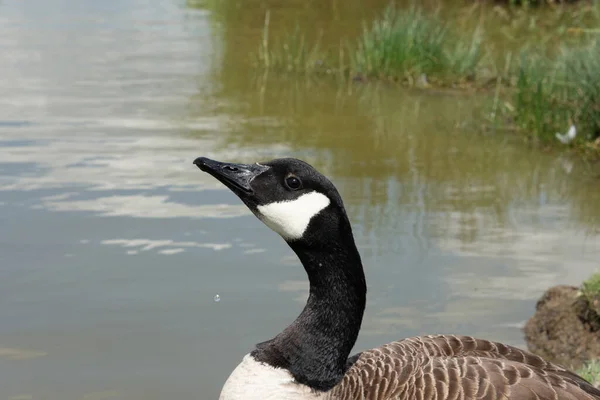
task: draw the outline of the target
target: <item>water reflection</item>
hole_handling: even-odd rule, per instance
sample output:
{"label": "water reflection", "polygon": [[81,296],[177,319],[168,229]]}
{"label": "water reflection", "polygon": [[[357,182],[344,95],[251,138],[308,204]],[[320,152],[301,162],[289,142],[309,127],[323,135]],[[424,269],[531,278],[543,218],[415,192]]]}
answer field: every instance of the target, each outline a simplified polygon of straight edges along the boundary
{"label": "water reflection", "polygon": [[133,255],[142,252],[157,249],[157,254],[168,255],[178,254],[186,250],[185,248],[195,247],[200,248],[207,248],[218,251],[233,247],[230,243],[209,243],[193,242],[189,241],[185,242],[179,242],[171,240],[130,239],[111,239],[102,241],[102,245],[115,245],[127,248],[132,248],[135,250],[128,250],[126,254]]}
{"label": "water reflection", "polygon": [[98,197],[86,200],[67,199],[63,196],[57,201],[56,196],[42,198],[42,204],[33,208],[42,208],[53,211],[90,211],[102,216],[112,216],[146,218],[184,217],[191,218],[227,218],[250,214],[248,209],[242,205],[217,204],[211,205],[188,205],[170,201],[168,196],[127,196],[114,195],[107,197]]}
{"label": "water reflection", "polygon": [[0,357],[7,360],[20,361],[34,359],[40,357],[46,356],[48,354],[45,352],[26,349],[10,348],[6,348],[0,347]]}
{"label": "water reflection", "polygon": [[[255,76],[248,53],[262,29],[263,10],[234,8],[225,12],[214,7],[235,7],[236,1],[208,2],[193,10],[168,2],[152,8],[133,0],[114,5],[85,1],[77,6],[56,0],[32,3],[1,3],[0,42],[0,106],[0,330],[0,395],[9,398],[81,399],[90,398],[150,399],[216,397],[222,382],[239,359],[254,344],[272,336],[299,313],[307,294],[306,274],[284,242],[255,219],[233,194],[190,164],[197,155],[248,162],[282,156],[304,157],[333,179],[345,199],[365,265],[370,288],[366,318],[357,350],[413,334],[444,332],[467,333],[522,344],[519,325],[530,315],[539,292],[556,283],[576,283],[594,270],[600,255],[598,186],[579,177],[582,166],[575,162],[566,172],[564,162],[516,144],[507,137],[486,134],[474,121],[483,111],[481,94],[408,91],[398,87],[355,84],[341,86],[334,80],[293,79],[275,74]],[[288,2],[277,9],[282,28],[302,14],[324,29],[324,41],[341,31],[357,29],[356,21],[377,10],[378,2],[364,14],[358,0],[348,3]],[[215,305],[215,292],[224,300]]]}
{"label": "water reflection", "polygon": [[[367,218],[364,222],[373,226],[379,225],[385,217],[386,204],[393,208],[400,204],[412,204],[421,208],[423,213],[436,213],[443,220],[456,211],[464,214],[481,213],[485,217],[471,233],[497,225],[504,226],[511,223],[510,208],[525,206],[541,207],[563,204],[568,201],[577,202],[577,207],[570,208],[574,217],[593,231],[598,224],[598,212],[590,199],[598,198],[598,192],[579,189],[594,183],[571,175],[558,160],[522,146],[509,137],[495,135],[483,136],[479,132],[481,128],[473,123],[483,111],[481,105],[485,100],[481,95],[469,96],[445,93],[418,92],[357,86],[350,91],[341,90],[333,83],[301,83],[276,77],[262,96],[255,83],[232,78],[225,80],[232,90],[220,94],[247,106],[244,110],[236,110],[244,115],[242,127],[238,132],[223,135],[220,140],[230,146],[234,143],[239,147],[285,143],[296,152],[336,179],[350,178],[361,179],[360,184],[354,182],[344,194],[350,203],[356,202],[373,210],[381,209],[382,217]],[[585,174],[584,166],[571,161],[578,174]],[[264,123],[275,119],[280,124]],[[273,156],[286,154],[278,151]],[[469,240],[466,231],[463,239]]]}

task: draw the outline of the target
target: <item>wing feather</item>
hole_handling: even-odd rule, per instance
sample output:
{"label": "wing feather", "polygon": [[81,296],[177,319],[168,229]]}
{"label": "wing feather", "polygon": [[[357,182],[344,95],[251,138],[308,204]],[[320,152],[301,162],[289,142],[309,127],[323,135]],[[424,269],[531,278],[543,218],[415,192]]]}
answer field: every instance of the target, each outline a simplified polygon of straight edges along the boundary
{"label": "wing feather", "polygon": [[438,335],[417,337],[390,343],[359,354],[352,359],[353,363],[341,382],[327,394],[326,399],[333,400],[522,400],[600,400],[600,391],[582,378],[561,366],[548,362],[533,354],[517,348],[499,343],[465,336]]}

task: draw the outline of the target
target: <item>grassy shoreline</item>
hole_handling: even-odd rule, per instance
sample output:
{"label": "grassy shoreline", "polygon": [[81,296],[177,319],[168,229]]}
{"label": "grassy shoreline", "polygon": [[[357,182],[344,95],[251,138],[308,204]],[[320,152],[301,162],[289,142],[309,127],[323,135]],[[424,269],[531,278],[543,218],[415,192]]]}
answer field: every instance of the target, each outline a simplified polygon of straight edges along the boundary
{"label": "grassy shoreline", "polygon": [[[492,15],[484,15],[474,6],[458,10],[452,14],[444,13],[441,7],[434,10],[413,6],[401,8],[390,4],[374,21],[365,24],[357,38],[340,38],[337,48],[324,49],[319,40],[309,43],[299,26],[280,37],[270,37],[270,14],[266,12],[262,38],[255,56],[255,66],[265,72],[293,74],[304,76],[333,77],[343,83],[381,81],[419,88],[449,88],[490,92],[488,125],[492,128],[515,131],[527,141],[548,149],[567,149],[589,160],[600,160],[600,75],[594,72],[600,70],[600,31],[588,30],[587,26],[600,21],[600,6],[562,6],[549,18],[544,18],[545,27],[538,32],[530,29],[528,39],[513,45],[513,50],[497,52],[486,38],[495,32],[486,32],[486,19],[509,11],[505,8],[495,8]],[[519,11],[512,24],[530,26],[537,10]],[[556,139],[556,133],[564,133],[574,124],[578,135],[567,146]],[[562,42],[548,38],[548,29],[562,38]],[[552,27],[552,22],[561,21],[561,25]]]}
{"label": "grassy shoreline", "polygon": [[587,380],[597,387],[600,387],[600,360],[595,360],[588,363],[583,367],[576,372],[585,379]]}
{"label": "grassy shoreline", "polygon": [[[596,273],[582,283],[579,295],[580,307],[580,316],[589,323],[591,330],[600,331],[600,273]],[[600,386],[600,359],[590,361],[576,372],[599,388]]]}

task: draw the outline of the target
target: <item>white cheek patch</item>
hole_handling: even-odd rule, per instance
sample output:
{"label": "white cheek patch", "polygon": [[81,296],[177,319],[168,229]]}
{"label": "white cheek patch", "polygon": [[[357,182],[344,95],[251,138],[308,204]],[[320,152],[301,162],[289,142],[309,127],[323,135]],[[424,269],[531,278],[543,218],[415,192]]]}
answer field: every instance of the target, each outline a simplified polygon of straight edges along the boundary
{"label": "white cheek patch", "polygon": [[257,208],[259,214],[258,216],[266,225],[279,234],[285,239],[298,239],[302,237],[313,217],[330,204],[330,199],[321,193],[314,191],[303,195],[294,200],[289,201],[277,202],[259,206]]}

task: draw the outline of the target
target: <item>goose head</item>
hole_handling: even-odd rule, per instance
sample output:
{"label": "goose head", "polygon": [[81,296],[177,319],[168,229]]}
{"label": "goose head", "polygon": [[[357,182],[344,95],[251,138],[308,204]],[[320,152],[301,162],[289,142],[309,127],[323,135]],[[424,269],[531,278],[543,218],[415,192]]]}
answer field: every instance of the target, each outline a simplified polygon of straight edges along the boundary
{"label": "goose head", "polygon": [[292,158],[275,159],[267,162],[251,164],[240,164],[221,162],[199,156],[194,162],[201,170],[207,172],[221,182],[240,198],[255,216],[289,243],[294,242],[313,244],[329,242],[328,238],[337,237],[341,227],[349,226],[341,197],[332,182],[304,161]]}

